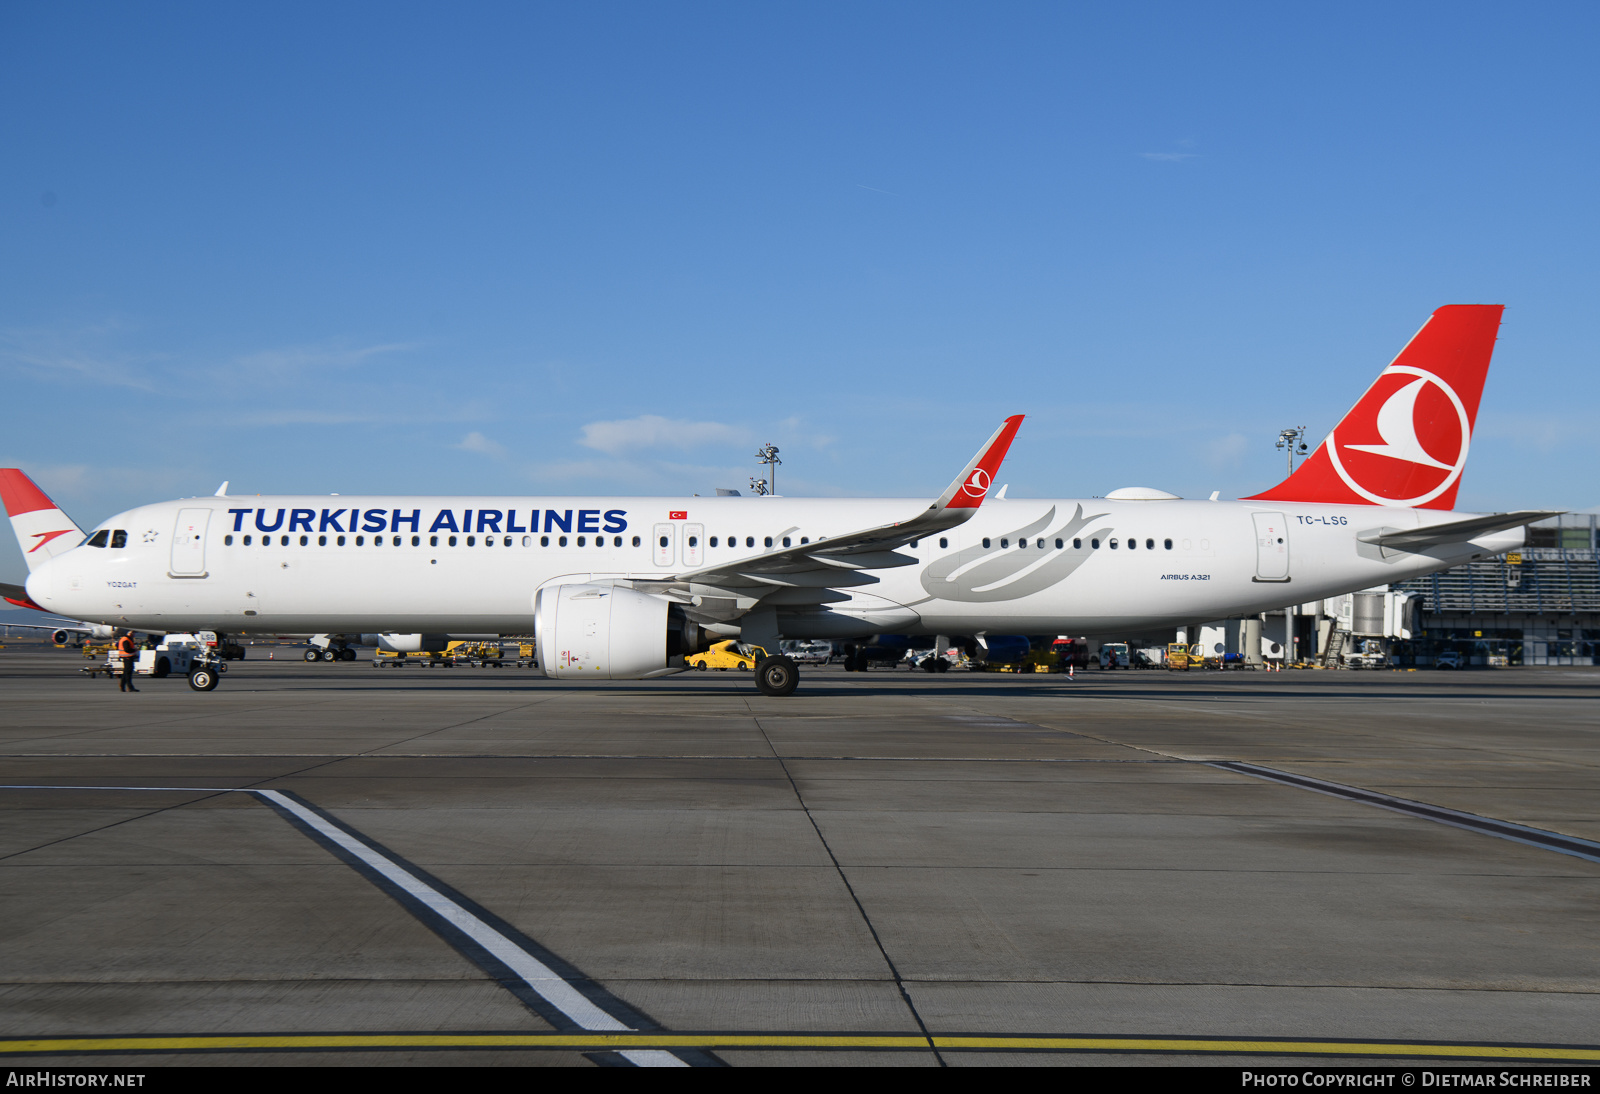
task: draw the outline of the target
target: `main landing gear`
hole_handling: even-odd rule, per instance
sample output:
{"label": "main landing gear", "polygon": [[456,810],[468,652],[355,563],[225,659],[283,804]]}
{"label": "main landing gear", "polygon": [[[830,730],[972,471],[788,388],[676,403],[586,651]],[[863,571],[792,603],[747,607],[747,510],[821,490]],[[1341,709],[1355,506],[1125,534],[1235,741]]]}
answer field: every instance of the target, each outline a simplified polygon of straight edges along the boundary
{"label": "main landing gear", "polygon": [[779,655],[765,658],[758,662],[755,672],[757,689],[764,695],[775,697],[788,696],[796,690],[798,683],[798,665],[788,657]]}

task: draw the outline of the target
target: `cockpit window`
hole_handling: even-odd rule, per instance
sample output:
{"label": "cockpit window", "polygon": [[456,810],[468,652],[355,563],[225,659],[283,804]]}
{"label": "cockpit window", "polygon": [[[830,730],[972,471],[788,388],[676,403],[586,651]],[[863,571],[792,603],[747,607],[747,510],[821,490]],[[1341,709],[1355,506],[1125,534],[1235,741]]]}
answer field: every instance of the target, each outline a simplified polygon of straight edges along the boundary
{"label": "cockpit window", "polygon": [[113,531],[110,546],[114,549],[125,548],[127,544],[127,531],[118,529]]}
{"label": "cockpit window", "polygon": [[110,530],[103,529],[90,536],[86,542],[87,546],[99,548],[106,548]]}

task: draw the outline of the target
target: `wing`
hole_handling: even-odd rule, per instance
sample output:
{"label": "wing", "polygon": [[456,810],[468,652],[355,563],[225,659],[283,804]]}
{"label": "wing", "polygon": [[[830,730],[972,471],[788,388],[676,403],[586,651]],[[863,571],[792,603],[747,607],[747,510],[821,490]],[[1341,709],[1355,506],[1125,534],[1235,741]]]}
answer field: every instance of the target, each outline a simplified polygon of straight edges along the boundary
{"label": "wing", "polygon": [[966,522],[980,507],[1023,419],[1022,415],[1009,416],[934,503],[899,520],[888,523],[679,574],[662,584],[662,591],[688,595],[685,611],[701,623],[725,622],[762,606],[816,605],[846,599],[839,589],[876,583],[879,579],[863,571],[913,564],[917,560],[896,550],[908,543]]}

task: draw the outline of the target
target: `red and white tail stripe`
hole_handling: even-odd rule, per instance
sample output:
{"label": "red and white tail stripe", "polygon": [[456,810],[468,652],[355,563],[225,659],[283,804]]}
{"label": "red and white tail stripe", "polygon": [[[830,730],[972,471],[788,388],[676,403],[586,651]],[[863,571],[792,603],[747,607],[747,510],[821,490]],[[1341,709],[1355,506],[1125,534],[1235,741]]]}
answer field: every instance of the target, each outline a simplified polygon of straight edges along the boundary
{"label": "red and white tail stripe", "polygon": [[70,518],[52,502],[25,473],[16,468],[0,468],[0,498],[10,519],[30,571],[36,569],[45,561],[81,543],[85,535]]}

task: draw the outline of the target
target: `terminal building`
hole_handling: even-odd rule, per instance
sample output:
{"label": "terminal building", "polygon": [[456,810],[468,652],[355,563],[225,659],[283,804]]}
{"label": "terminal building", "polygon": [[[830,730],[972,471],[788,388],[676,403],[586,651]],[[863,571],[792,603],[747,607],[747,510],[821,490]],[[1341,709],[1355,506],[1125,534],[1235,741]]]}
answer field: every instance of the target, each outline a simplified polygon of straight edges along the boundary
{"label": "terminal building", "polygon": [[[1463,665],[1591,665],[1600,663],[1600,521],[1594,513],[1566,514],[1530,525],[1524,550],[1473,562],[1432,575],[1267,614],[1262,621],[1263,655],[1269,660],[1282,659],[1286,646],[1289,659],[1343,665],[1360,656],[1403,666],[1433,666],[1442,655],[1455,654]],[[1294,624],[1285,643],[1287,620]]]}
{"label": "terminal building", "polygon": [[1600,551],[1596,513],[1565,514],[1530,526],[1524,551],[1487,559],[1395,585],[1393,589],[1417,598],[1412,638],[1396,643],[1396,653],[1414,663],[1429,663],[1440,651],[1455,650],[1472,664],[1593,665],[1600,654]]}

